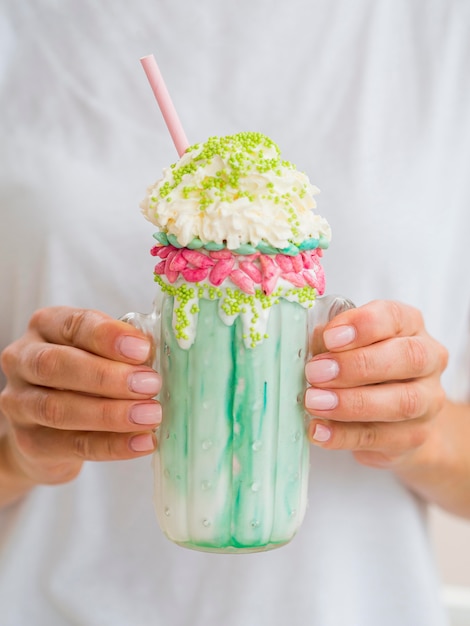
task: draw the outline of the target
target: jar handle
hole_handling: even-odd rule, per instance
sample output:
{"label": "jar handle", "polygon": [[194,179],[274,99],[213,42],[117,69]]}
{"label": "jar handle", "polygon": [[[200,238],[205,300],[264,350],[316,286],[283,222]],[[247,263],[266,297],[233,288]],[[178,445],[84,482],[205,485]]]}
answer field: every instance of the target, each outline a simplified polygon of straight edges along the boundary
{"label": "jar handle", "polygon": [[323,341],[323,331],[326,324],[339,314],[350,309],[355,308],[355,304],[347,298],[337,295],[327,295],[316,299],[313,307],[308,311],[308,331],[309,343],[308,358],[310,359],[315,355],[326,351]]}
{"label": "jar handle", "polygon": [[119,320],[128,323],[144,333],[151,340],[151,349],[149,357],[145,363],[158,371],[160,368],[159,350],[160,340],[160,321],[161,315],[159,310],[157,310],[157,306],[154,306],[152,312],[147,314],[135,312],[129,312],[119,318]]}

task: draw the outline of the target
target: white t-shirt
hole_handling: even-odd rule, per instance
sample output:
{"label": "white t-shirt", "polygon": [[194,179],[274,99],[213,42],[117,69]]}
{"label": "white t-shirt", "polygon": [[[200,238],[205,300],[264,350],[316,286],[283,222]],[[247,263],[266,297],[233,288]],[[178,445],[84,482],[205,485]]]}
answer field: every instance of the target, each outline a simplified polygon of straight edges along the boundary
{"label": "white t-shirt", "polygon": [[[97,308],[117,317],[129,310],[149,310],[154,294],[151,225],[140,215],[138,206],[148,184],[159,177],[162,169],[177,157],[138,60],[143,54],[156,54],[191,143],[247,129],[264,132],[280,144],[284,157],[298,165],[320,189],[319,210],[333,225],[333,242],[325,257],[328,291],[345,294],[359,304],[375,298],[398,298],[422,309],[430,332],[448,347],[451,357],[445,381],[449,393],[460,400],[468,397],[470,283],[466,275],[470,264],[469,164],[470,160],[470,4],[456,0],[292,0],[288,1],[242,0],[235,2],[164,0],[80,0],[4,0],[0,15],[0,200],[1,222],[0,271],[0,347],[21,335],[34,308],[58,304]],[[162,536],[153,514],[150,458],[116,463],[87,463],[79,477],[67,485],[36,488],[20,502],[0,512],[0,625],[5,626],[307,626],[442,626],[447,623],[439,603],[439,586],[426,532],[425,507],[389,472],[360,467],[349,453],[312,449],[308,513],[299,535],[287,547],[264,554],[225,556],[192,552],[173,545]]]}

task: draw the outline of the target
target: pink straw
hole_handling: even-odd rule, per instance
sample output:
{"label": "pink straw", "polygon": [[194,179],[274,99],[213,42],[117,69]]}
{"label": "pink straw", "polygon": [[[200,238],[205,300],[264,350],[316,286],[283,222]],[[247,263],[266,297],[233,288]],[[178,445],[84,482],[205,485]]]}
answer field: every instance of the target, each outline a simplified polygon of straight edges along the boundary
{"label": "pink straw", "polygon": [[158,103],[162,114],[180,158],[189,146],[189,143],[186,136],[158,66],[153,54],[140,59],[142,65]]}

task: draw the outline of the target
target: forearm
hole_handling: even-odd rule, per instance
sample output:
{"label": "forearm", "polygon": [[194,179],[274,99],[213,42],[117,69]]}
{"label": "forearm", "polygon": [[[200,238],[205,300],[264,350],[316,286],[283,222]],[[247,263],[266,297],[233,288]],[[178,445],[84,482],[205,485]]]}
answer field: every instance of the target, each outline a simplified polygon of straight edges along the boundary
{"label": "forearm", "polygon": [[436,418],[436,423],[431,435],[421,447],[416,449],[399,467],[395,468],[396,473],[406,485],[424,499],[441,507],[450,513],[470,519],[470,404],[456,404],[446,400],[444,407]]}

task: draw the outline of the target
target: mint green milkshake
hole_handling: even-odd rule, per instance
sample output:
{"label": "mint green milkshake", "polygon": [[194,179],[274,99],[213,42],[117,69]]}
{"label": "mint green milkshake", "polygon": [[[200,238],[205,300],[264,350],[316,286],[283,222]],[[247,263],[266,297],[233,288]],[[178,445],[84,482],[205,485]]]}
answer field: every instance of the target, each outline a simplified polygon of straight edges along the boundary
{"label": "mint green milkshake", "polygon": [[283,301],[271,311],[265,340],[255,349],[245,347],[241,319],[229,327],[218,317],[216,302],[202,301],[199,314],[198,331],[194,344],[186,350],[179,347],[172,329],[173,302],[167,297],[163,304],[160,369],[164,383],[160,398],[165,418],[159,433],[159,448],[155,465],[156,482],[155,491],[159,521],[168,537],[181,545],[218,551],[251,551],[281,545],[292,538],[299,526],[305,512],[308,463],[308,445],[304,432],[303,392],[306,346],[306,311],[296,304]]}
{"label": "mint green milkshake", "polygon": [[253,552],[281,546],[291,540],[300,526],[306,509],[309,446],[305,435],[303,399],[305,386],[304,367],[308,351],[307,315],[317,296],[324,292],[324,275],[319,259],[331,236],[327,222],[312,212],[316,190],[305,175],[280,158],[279,147],[260,133],[242,133],[233,136],[209,139],[206,143],[190,147],[177,164],[165,170],[163,178],[150,188],[142,206],[145,216],[159,227],[152,253],[160,259],[155,268],[155,279],[163,296],[160,302],[156,368],[162,373],[163,386],[159,397],[164,415],[157,433],[159,444],[154,460],[156,509],[160,526],[169,539],[185,547],[216,552]]}

